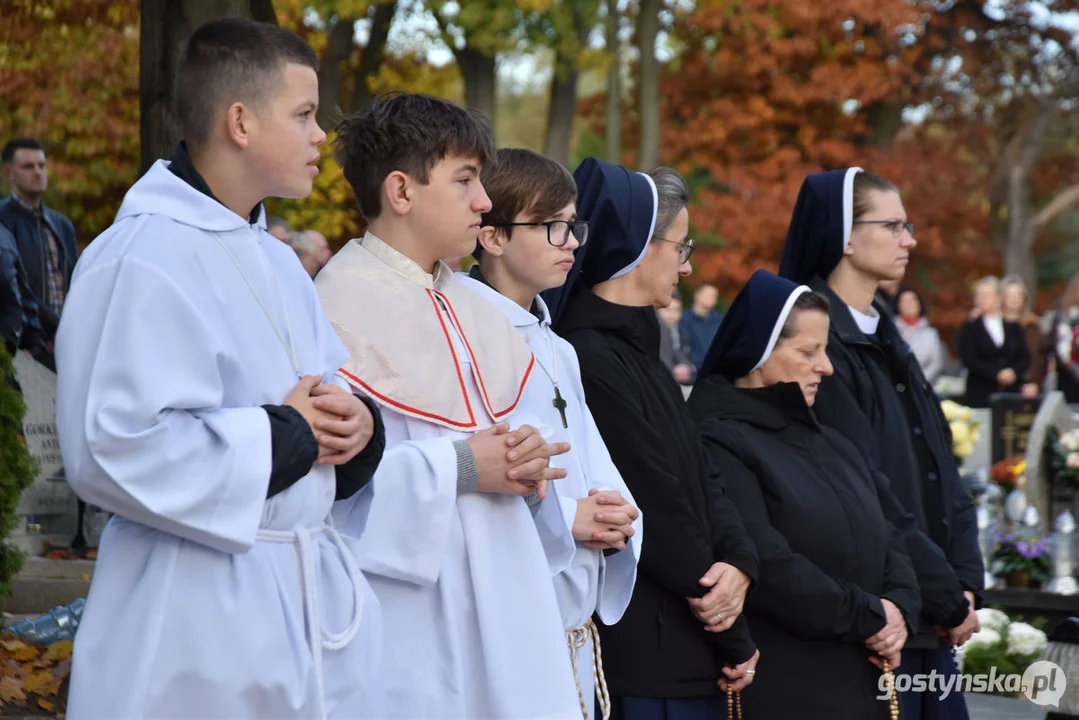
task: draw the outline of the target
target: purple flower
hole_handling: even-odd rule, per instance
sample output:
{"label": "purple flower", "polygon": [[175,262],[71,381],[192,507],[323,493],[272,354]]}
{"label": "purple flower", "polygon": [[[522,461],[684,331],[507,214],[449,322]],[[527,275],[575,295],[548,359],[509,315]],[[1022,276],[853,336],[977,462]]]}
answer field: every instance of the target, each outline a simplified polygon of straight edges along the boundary
{"label": "purple flower", "polygon": [[1024,557],[1029,559],[1035,556],[1031,552],[1033,547],[1024,542],[1021,541],[1016,544],[1016,548],[1019,553]]}

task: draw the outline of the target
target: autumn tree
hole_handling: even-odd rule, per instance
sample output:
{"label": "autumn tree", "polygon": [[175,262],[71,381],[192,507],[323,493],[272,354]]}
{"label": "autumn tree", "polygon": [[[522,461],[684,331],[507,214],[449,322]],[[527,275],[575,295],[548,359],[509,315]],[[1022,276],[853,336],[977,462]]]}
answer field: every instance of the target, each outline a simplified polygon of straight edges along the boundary
{"label": "autumn tree", "polygon": [[87,243],[111,222],[125,191],[138,176],[139,112],[138,82],[139,18],[137,0],[14,0],[5,3],[0,33],[0,143],[17,134],[38,137],[47,148],[50,179],[46,202],[73,219],[80,243]]}

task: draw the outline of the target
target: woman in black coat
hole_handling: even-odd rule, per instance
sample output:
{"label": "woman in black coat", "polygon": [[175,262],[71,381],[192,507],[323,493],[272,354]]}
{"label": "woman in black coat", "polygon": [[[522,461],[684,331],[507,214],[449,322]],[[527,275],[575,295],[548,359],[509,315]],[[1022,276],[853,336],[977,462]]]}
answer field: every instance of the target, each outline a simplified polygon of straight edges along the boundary
{"label": "woman in black coat", "polygon": [[[906,534],[907,546],[921,590],[922,616],[904,651],[900,674],[942,674],[949,683],[959,674],[949,647],[963,644],[979,627],[975,611],[983,588],[984,572],[974,508],[960,480],[952,452],[952,438],[937,398],[914,356],[874,295],[879,283],[903,278],[916,243],[899,192],[890,181],[856,167],[809,175],[802,186],[788,232],[779,274],[826,296],[830,302],[828,356],[835,374],[822,380],[814,410],[821,423],[835,429],[862,451],[874,470],[887,476],[892,497],[917,521],[916,529]],[[900,697],[903,719],[968,720],[963,693],[904,692]]]}
{"label": "woman in black coat", "polygon": [[975,304],[978,316],[962,324],[958,337],[958,356],[968,371],[964,404],[974,408],[988,408],[990,395],[996,393],[1021,393],[1023,379],[1031,363],[1024,332],[1019,323],[1003,320],[999,281],[994,277],[982,279],[975,291]]}
{"label": "woman in black coat", "polygon": [[740,690],[753,681],[758,654],[741,613],[746,591],[758,574],[756,552],[734,507],[725,496],[721,477],[706,457],[679,386],[659,358],[659,327],[655,310],[669,303],[679,276],[689,274],[688,188],[677,172],[662,168],[646,175],[589,158],[577,168],[578,218],[590,222],[589,242],[578,252],[565,287],[544,294],[556,331],[573,344],[579,358],[586,400],[611,457],[640,507],[645,524],[636,585],[624,617],[614,626],[599,625],[613,718],[637,720],[726,718],[725,690]]}
{"label": "woman in black coat", "polygon": [[826,297],[759,269],[738,295],[712,344],[689,402],[712,463],[723,467],[728,496],[734,501],[758,550],[761,575],[746,601],[746,616],[763,657],[761,677],[741,695],[747,717],[837,720],[868,720],[889,717],[889,703],[878,698],[885,660],[889,670],[897,669],[910,622],[915,622],[921,608],[917,582],[899,532],[888,523],[881,504],[890,502],[885,479],[872,472],[858,449],[835,431],[818,423],[812,409],[820,382],[833,371],[826,352],[829,324]]}

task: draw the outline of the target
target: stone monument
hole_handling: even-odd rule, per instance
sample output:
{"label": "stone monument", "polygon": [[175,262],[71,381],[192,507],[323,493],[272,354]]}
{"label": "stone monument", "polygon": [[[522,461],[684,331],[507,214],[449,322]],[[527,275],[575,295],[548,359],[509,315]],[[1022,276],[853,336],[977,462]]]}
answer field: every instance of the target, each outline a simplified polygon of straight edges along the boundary
{"label": "stone monument", "polygon": [[77,505],[76,496],[65,479],[55,419],[56,375],[25,352],[21,351],[14,354],[13,367],[27,407],[23,427],[28,448],[41,467],[38,476],[21,497],[18,510],[25,520],[21,529],[12,534],[12,541],[24,550],[33,555],[41,554],[45,540],[54,546],[66,547],[75,533],[77,521]]}
{"label": "stone monument", "polygon": [[1027,465],[1025,490],[1030,503],[1036,508],[1041,518],[1053,519],[1051,504],[1051,480],[1044,450],[1050,428],[1056,428],[1062,433],[1079,426],[1074,414],[1065,401],[1063,393],[1054,390],[1045,396],[1029,433],[1025,457]]}

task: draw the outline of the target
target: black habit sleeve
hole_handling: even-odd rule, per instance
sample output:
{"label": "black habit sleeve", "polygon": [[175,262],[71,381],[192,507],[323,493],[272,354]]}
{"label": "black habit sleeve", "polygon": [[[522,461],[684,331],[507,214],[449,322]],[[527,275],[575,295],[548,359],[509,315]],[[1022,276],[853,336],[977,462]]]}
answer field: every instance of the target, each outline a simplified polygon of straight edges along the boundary
{"label": "black habit sleeve", "polygon": [[706,436],[704,440],[715,463],[722,465],[727,479],[727,492],[742,515],[747,530],[756,547],[761,569],[760,580],[747,597],[756,612],[768,615],[791,634],[804,639],[839,639],[860,644],[885,626],[885,613],[880,599],[852,583],[830,577],[804,555],[793,551],[785,537],[772,526],[759,481],[728,448]]}
{"label": "black habit sleeve", "polygon": [[701,466],[708,469],[708,478],[705,488],[709,506],[710,523],[713,531],[715,557],[719,558],[744,572],[753,584],[758,580],[760,573],[760,566],[757,550],[747,531],[741,514],[727,493],[723,475],[702,443],[701,448]]}
{"label": "black habit sleeve", "polygon": [[667,589],[684,597],[701,597],[708,591],[699,582],[714,563],[713,544],[705,518],[696,511],[681,482],[671,471],[664,455],[666,445],[657,431],[646,419],[639,400],[632,391],[635,381],[616,363],[597,357],[588,363],[582,363],[582,380],[587,401],[601,436],[614,462],[645,518],[647,541],[643,543],[638,567]]}
{"label": "black habit sleeve", "polygon": [[[919,617],[922,613],[922,599],[918,579],[908,552],[908,541],[912,533],[928,541],[925,535],[916,532],[916,524],[913,517],[899,506],[891,495],[887,477],[872,470],[875,490],[888,526],[888,546],[885,563],[884,592],[882,596],[895,604],[904,615],[911,635],[917,633]],[[965,617],[965,612],[963,617],[949,627],[960,624]],[[933,543],[933,548],[940,550]]]}
{"label": "black habit sleeve", "polygon": [[874,472],[880,473],[886,484],[887,491],[878,493],[886,519],[895,526],[905,540],[907,552],[913,565],[921,591],[923,615],[932,622],[950,628],[958,626],[965,619],[967,605],[958,576],[945,552],[925,533],[914,516],[910,514],[899,500],[890,479],[880,468],[879,453],[872,425],[857,402],[843,378],[843,372],[852,372],[839,357],[828,354],[833,363],[835,375],[822,381],[823,392],[819,392],[814,407],[815,414],[823,423],[833,428],[860,450]]}

